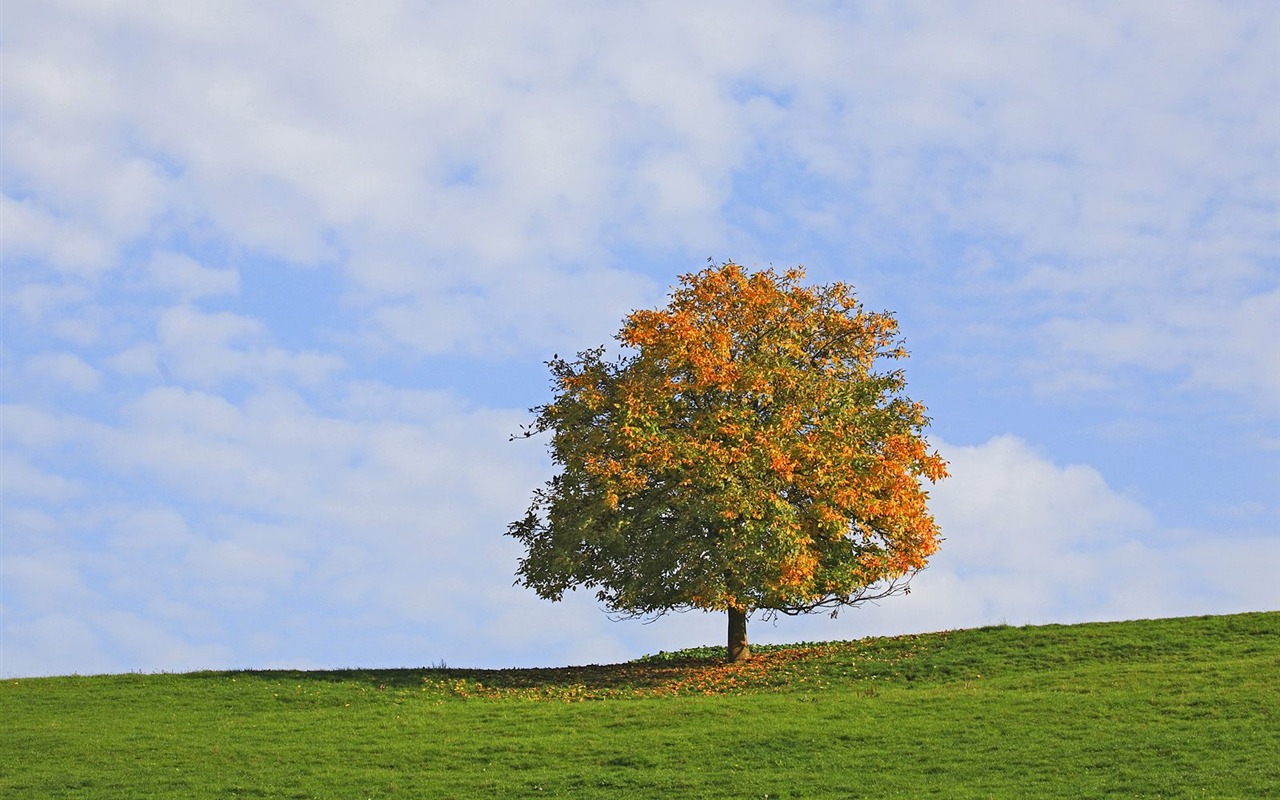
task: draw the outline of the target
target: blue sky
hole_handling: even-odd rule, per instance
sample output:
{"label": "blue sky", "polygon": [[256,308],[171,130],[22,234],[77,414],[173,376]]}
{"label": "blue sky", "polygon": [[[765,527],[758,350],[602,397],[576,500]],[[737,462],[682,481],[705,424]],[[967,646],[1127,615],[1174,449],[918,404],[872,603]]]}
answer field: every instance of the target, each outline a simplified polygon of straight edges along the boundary
{"label": "blue sky", "polygon": [[507,441],[549,392],[544,360],[607,342],[628,310],[659,305],[678,276],[716,258],[753,266],[805,264],[812,282],[852,282],[868,307],[896,311],[908,341],[911,394],[931,407],[932,438],[953,466],[931,501],[947,540],[910,595],[842,614],[752,624],[753,641],[842,638],[990,624],[1064,622],[1280,609],[1280,6],[1273,3],[1002,3],[145,3],[60,1],[4,4],[2,116],[3,438],[0,459],[0,676],[277,666],[548,665],[610,661],[724,638],[719,615],[675,614],[648,625],[610,620],[584,591],[552,605],[512,585],[519,547],[502,534],[552,469],[541,441]]}

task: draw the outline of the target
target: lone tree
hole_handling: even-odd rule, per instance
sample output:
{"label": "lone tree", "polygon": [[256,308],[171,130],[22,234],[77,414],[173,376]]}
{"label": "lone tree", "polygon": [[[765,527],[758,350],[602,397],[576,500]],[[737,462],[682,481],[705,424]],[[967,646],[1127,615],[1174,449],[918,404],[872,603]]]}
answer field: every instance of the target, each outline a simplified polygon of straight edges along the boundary
{"label": "lone tree", "polygon": [[802,287],[803,270],[750,272],[731,262],[682,277],[666,308],[631,312],[616,337],[627,354],[607,359],[603,347],[548,361],[556,394],[522,435],[551,431],[550,453],[561,471],[535,492],[529,512],[507,530],[528,549],[518,566],[519,583],[555,602],[572,586],[596,587],[598,599],[612,612],[641,617],[694,608],[728,612],[728,659],[733,662],[750,657],[745,627],[752,612],[798,614],[853,605],[906,591],[906,581],[939,548],[940,532],[927,507],[922,478],[934,482],[946,476],[946,464],[923,438],[926,408],[904,396],[905,381],[901,370],[876,371],[880,361],[906,357],[892,314],[867,312],[846,284]]}

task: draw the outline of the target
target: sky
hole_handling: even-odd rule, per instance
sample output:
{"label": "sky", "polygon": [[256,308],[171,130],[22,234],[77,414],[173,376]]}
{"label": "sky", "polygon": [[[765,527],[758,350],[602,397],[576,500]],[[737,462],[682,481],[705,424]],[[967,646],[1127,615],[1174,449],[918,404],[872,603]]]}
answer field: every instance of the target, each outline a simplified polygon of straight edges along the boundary
{"label": "sky", "polygon": [[752,621],[753,642],[846,639],[997,624],[1067,623],[1280,609],[1280,4],[1272,2],[854,3],[308,2],[19,0],[0,6],[1,190],[0,676],[241,668],[494,667],[604,663],[724,640],[724,616],[688,611],[646,623],[612,619],[586,590],[553,604],[514,584],[520,545],[503,533],[553,471],[544,439],[508,441],[551,394],[545,360],[610,342],[628,311],[661,306],[680,275],[731,259],[750,268],[805,266],[809,283],[850,282],[869,309],[894,311],[906,340],[909,394],[930,408],[929,439],[949,461],[952,477],[932,488],[931,504],[946,540],[909,595],[828,615]]}

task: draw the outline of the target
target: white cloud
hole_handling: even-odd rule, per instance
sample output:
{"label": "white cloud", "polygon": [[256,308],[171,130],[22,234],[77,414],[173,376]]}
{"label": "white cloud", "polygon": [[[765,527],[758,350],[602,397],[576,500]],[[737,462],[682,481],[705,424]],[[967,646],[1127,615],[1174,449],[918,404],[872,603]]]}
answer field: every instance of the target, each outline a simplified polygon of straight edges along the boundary
{"label": "white cloud", "polygon": [[[482,410],[467,411],[446,395],[365,387],[349,406],[367,421],[323,417],[295,396],[280,392],[255,395],[240,407],[212,395],[166,387],[151,390],[126,412],[123,429],[64,418],[48,419],[57,429],[89,431],[79,442],[116,473],[141,475],[184,503],[228,509],[223,518],[205,519],[198,530],[190,530],[191,517],[164,506],[132,512],[115,525],[113,553],[127,560],[164,556],[198,585],[228,584],[270,592],[288,586],[297,591],[295,578],[332,549],[356,547],[373,557],[372,571],[360,571],[360,562],[331,564],[332,579],[376,597],[413,593],[435,599],[420,608],[446,608],[451,592],[474,596],[487,580],[472,577],[486,572],[507,521],[519,513],[542,458],[532,447],[520,452],[506,440],[525,414]],[[509,585],[515,559],[511,557],[494,580],[499,587]],[[25,445],[53,444],[48,437],[35,435]],[[479,530],[486,531],[479,542],[470,539]],[[396,420],[406,413],[413,423]]]}
{"label": "white cloud", "polygon": [[31,282],[19,286],[7,287],[2,301],[5,306],[16,309],[28,323],[39,323],[55,313],[80,304],[92,295],[86,286],[76,284]]}
{"label": "white cloud", "polygon": [[[512,586],[519,548],[501,533],[524,509],[530,490],[545,478],[545,457],[537,443],[507,441],[525,413],[468,408],[444,392],[408,392],[366,383],[343,404],[353,418],[326,417],[288,393],[260,393],[238,406],[211,395],[170,388],[154,388],[127,412],[121,429],[64,417],[47,420],[61,431],[78,431],[81,452],[90,452],[117,475],[139,474],[165,502],[132,508],[104,507],[102,498],[78,496],[84,510],[62,515],[58,549],[39,548],[33,539],[13,540],[7,562],[16,565],[8,590],[11,615],[27,621],[15,626],[6,648],[38,648],[46,660],[10,660],[9,670],[57,670],[70,662],[46,641],[49,631],[79,621],[92,638],[74,669],[183,669],[205,656],[202,666],[234,666],[232,653],[251,653],[263,663],[368,664],[369,657],[493,665],[622,658],[640,641],[657,641],[658,630],[612,624],[585,595],[563,605],[550,605]],[[47,436],[33,435],[20,445],[44,450],[57,444]]]}
{"label": "white cloud", "polygon": [[164,371],[168,369],[160,358],[159,349],[156,345],[148,343],[131,346],[106,359],[105,363],[111,369],[121,374],[139,376],[163,376]]}
{"label": "white cloud", "polygon": [[[268,337],[264,324],[255,319],[230,312],[205,312],[187,304],[168,309],[161,314],[157,324],[159,356],[166,369],[178,378],[202,387],[216,387],[228,381],[246,381],[255,383],[281,376],[307,384],[317,384],[342,368],[342,359],[335,355],[313,352],[294,353],[263,344]],[[128,364],[132,365],[136,359],[129,359]]]}
{"label": "white cloud", "polygon": [[[500,534],[548,469],[542,453],[505,442],[524,417],[502,389],[422,391],[450,380],[438,362],[473,357],[494,371],[607,341],[627,310],[657,303],[665,286],[708,256],[782,265],[808,261],[815,279],[844,278],[900,310],[955,374],[979,399],[1014,393],[1027,408],[1021,429],[978,402],[956,410],[975,431],[1018,430],[1025,436],[948,449],[957,475],[935,494],[949,541],[912,596],[842,618],[834,633],[1247,607],[1274,600],[1256,588],[1260,542],[1248,531],[1180,532],[1109,481],[1162,491],[1101,444],[1091,466],[1064,466],[1024,442],[1060,439],[1058,405],[1098,403],[1111,415],[1081,422],[1110,448],[1139,448],[1175,430],[1205,430],[1239,414],[1273,418],[1280,395],[1275,223],[1280,92],[1275,5],[976,6],[785,7],[777,4],[513,5],[497,16],[475,4],[104,4],[65,2],[8,7],[0,237],[5,241],[4,452],[8,557],[82,587],[81,600],[36,607],[28,582],[6,598],[6,639],[71,670],[253,657],[264,664],[446,657],[493,663],[605,658],[721,637],[718,618],[684,614],[646,627],[608,624],[586,595],[554,607],[509,587],[517,553]],[[325,341],[297,344],[253,303],[256,281],[290,265],[318,266],[337,281],[313,327]],[[1194,399],[1195,413],[1148,419],[1140,404],[1176,393]],[[1251,444],[1237,451],[1242,477],[1269,474]],[[286,627],[249,624],[244,609],[278,608]],[[783,622],[769,634],[834,628],[813,620]],[[1202,504],[1245,507],[1217,485]],[[305,633],[322,612],[342,634]],[[1271,517],[1265,495],[1240,524]],[[300,280],[296,309],[316,300]]]}
{"label": "white cloud", "polygon": [[[1188,339],[1239,339],[1231,321],[1276,284],[1250,264],[1274,255],[1274,133],[1280,123],[1273,55],[1260,44],[1280,23],[1264,6],[1183,4],[1176,13],[1141,6],[1036,8],[1013,14],[998,3],[973,12],[919,5],[841,13],[760,6],[748,15],[731,6],[508,10],[500,21],[469,5],[349,11],[337,5],[183,11],[65,7],[51,20],[28,8],[10,23],[45,32],[11,48],[14,161],[47,215],[117,249],[165,214],[172,224],[207,224],[239,246],[298,261],[341,259],[354,296],[369,304],[367,321],[397,341],[431,352],[475,348],[495,319],[509,322],[513,340],[536,346],[565,318],[558,304],[527,306],[498,288],[511,273],[592,276],[620,245],[696,257],[759,244],[724,216],[731,199],[746,209],[787,209],[775,230],[805,224],[809,207],[824,206],[832,235],[856,242],[862,264],[927,256],[940,236],[993,236],[1022,304],[1044,288],[1047,256],[1055,299],[1035,380],[1053,386],[1074,370],[1081,337],[1061,332],[1121,319],[1142,353],[1095,367],[1108,371],[1163,369],[1199,385],[1247,395],[1259,391],[1256,346],[1209,354]],[[791,160],[838,191],[792,198],[777,187],[733,183],[741,169],[773,155]],[[1254,284],[1227,281],[1203,325],[1188,333],[1168,320],[1183,311],[1178,297],[1203,276],[1252,273]],[[132,49],[127,60],[96,32],[105,24],[126,32]],[[76,238],[32,219],[48,246]],[[971,289],[991,292],[1006,273],[986,276]],[[81,261],[111,262],[99,243]]]}
{"label": "white cloud", "polygon": [[99,638],[81,611],[76,611],[17,616],[12,608],[6,607],[5,647],[0,648],[0,672],[6,676],[32,676],[104,673],[119,669],[117,662],[103,654],[99,647]]}
{"label": "white cloud", "polygon": [[25,404],[14,403],[0,406],[4,421],[4,436],[6,446],[23,448],[35,451],[56,449],[70,443],[83,441],[93,427],[84,420],[71,417]]}
{"label": "white cloud", "polygon": [[26,676],[79,674],[86,675],[121,671],[121,663],[132,664],[135,671],[191,671],[205,668],[212,663],[229,667],[244,666],[236,662],[234,654],[225,647],[216,645],[191,645],[150,620],[128,612],[102,612],[87,606],[74,613],[55,612],[22,619],[6,626],[6,645],[0,653],[0,674]]}
{"label": "white cloud", "polygon": [[[1015,437],[1005,435],[972,447],[943,446],[953,477],[935,487],[931,505],[948,539],[928,570],[921,575],[911,601],[926,603],[949,618],[948,625],[971,625],[998,622],[1062,622],[1234,611],[1273,607],[1279,599],[1268,576],[1280,551],[1280,543],[1253,532],[1201,532],[1164,527],[1142,503],[1110,487],[1095,469],[1082,465],[1059,466]],[[1237,567],[1224,571],[1222,567],[1234,561]]]}
{"label": "white cloud", "polygon": [[835,622],[822,618],[781,619],[775,626],[756,624],[752,633],[758,641],[788,641],[930,631],[1005,623],[1019,625],[1178,616],[1280,608],[1274,573],[1280,562],[1280,540],[1254,531],[1196,531],[1165,527],[1141,503],[1109,486],[1097,469],[1084,465],[1058,465],[1017,436],[1002,435],[976,446],[940,445],[952,476],[933,488],[931,506],[946,538],[927,569],[914,578],[911,594],[842,613]]}
{"label": "white cloud", "polygon": [[[723,28],[725,20],[673,17],[644,9],[622,17],[602,11],[571,24],[554,14],[529,14],[526,30],[457,8],[393,18],[364,15],[356,27],[319,13],[303,28],[314,39],[277,41],[258,51],[258,37],[242,28],[220,25],[197,31],[174,15],[143,16],[131,10],[66,14],[57,24],[76,31],[14,56],[21,64],[71,63],[66,79],[79,87],[109,65],[111,78],[92,89],[96,121],[130,128],[168,168],[177,197],[166,211],[180,220],[206,218],[241,245],[302,262],[330,256],[331,235],[351,251],[349,275],[355,286],[395,294],[422,292],[422,301],[454,307],[466,331],[513,310],[541,329],[558,309],[529,309],[486,292],[512,271],[566,259],[580,266],[607,256],[602,246],[619,233],[638,242],[677,238],[701,251],[723,226],[716,214],[729,189],[729,171],[747,153],[753,135],[728,91],[729,73],[745,61],[721,32],[713,50],[707,36]],[[17,106],[31,123],[82,137],[85,149],[106,160],[92,130],[61,121],[70,100],[49,108],[32,99]],[[127,64],[89,34],[108,15],[135,35],[137,46]],[[137,161],[120,152],[116,164],[85,162],[76,177],[88,187]],[[387,242],[405,254],[392,273],[362,271]],[[60,185],[54,158],[46,170],[29,169],[48,203]],[[483,288],[479,304],[453,303],[453,287]],[[441,259],[470,265],[438,274]],[[757,40],[763,27],[730,24]],[[668,42],[640,38],[628,39],[637,28]],[[34,85],[19,98],[53,94]],[[137,227],[119,227],[121,246]],[[383,314],[394,330],[402,327],[394,314]],[[99,200],[84,200],[90,216]],[[368,26],[386,25],[370,38]],[[266,31],[281,21],[261,20]]]}
{"label": "white cloud", "polygon": [[[650,625],[610,622],[585,591],[552,605],[510,585],[519,549],[501,534],[547,469],[537,443],[507,443],[522,414],[467,408],[446,394],[400,391],[370,383],[344,404],[363,420],[328,418],[289,394],[262,393],[238,407],[216,397],[169,388],[153,390],[132,409],[122,430],[97,427],[91,442],[102,458],[154,480],[173,501],[198,509],[188,515],[167,504],[110,512],[110,554],[62,550],[12,554],[11,604],[62,620],[94,620],[100,664],[116,669],[230,665],[249,652],[266,663],[325,665],[369,663],[360,653],[414,664],[433,660],[490,665],[611,661],[644,652],[721,640],[720,615],[678,614]],[[1092,466],[1056,464],[1016,437],[1005,435],[971,447],[941,446],[954,475],[934,489],[933,506],[948,540],[908,596],[842,615],[752,625],[755,641],[831,638],[998,623],[1057,622],[1235,611],[1271,607],[1279,602],[1269,578],[1277,542],[1244,533],[1213,537],[1164,527],[1141,502],[1115,491]],[[273,622],[243,624],[270,607],[272,619],[294,619],[303,633],[287,634]],[[328,642],[307,633],[319,615],[326,631],[352,631]],[[104,577],[108,590],[87,588],[85,570]],[[36,641],[42,634],[23,627],[15,641]],[[113,614],[113,628],[99,630],[98,614]],[[127,611],[137,601],[147,612]]]}
{"label": "white cloud", "polygon": [[421,291],[413,299],[384,305],[372,313],[382,338],[426,354],[464,353],[489,359],[515,357],[532,350],[540,358],[546,358],[554,351],[571,352],[608,342],[628,312],[660,301],[659,292],[666,289],[635,273],[603,268],[576,272],[513,265],[510,270],[485,280],[480,292],[450,296],[446,289],[436,293]]}
{"label": "white cloud", "polygon": [[192,537],[185,519],[174,510],[162,507],[128,509],[113,526],[114,530],[111,540],[113,548],[123,553],[149,558],[152,551],[163,551],[184,548],[189,545]]}
{"label": "white cloud", "polygon": [[69,271],[90,272],[110,267],[114,257],[110,243],[93,233],[76,227],[30,200],[18,200],[6,193],[0,196],[0,235],[4,238],[6,257],[14,259],[36,258]]}
{"label": "white cloud", "polygon": [[[1107,385],[1107,376],[1135,370],[1163,372],[1177,374],[1181,388],[1209,389],[1243,395],[1256,409],[1272,415],[1280,410],[1280,289],[1241,297],[1215,297],[1208,293],[1168,302],[1163,309],[1151,310],[1114,322],[1083,317],[1054,319],[1042,328],[1046,337],[1096,385]],[[1063,374],[1062,359],[1051,362],[1055,373]]]}
{"label": "white cloud", "polygon": [[194,259],[182,253],[162,252],[153,255],[148,266],[151,281],[159,286],[176,291],[183,302],[189,302],[196,298],[236,293],[239,287],[239,273],[233,269],[219,269],[203,266]]}
{"label": "white cloud", "polygon": [[72,353],[42,353],[32,357],[27,361],[26,368],[31,379],[39,383],[50,382],[60,387],[81,393],[95,391],[101,385],[101,374],[97,369]]}
{"label": "white cloud", "polygon": [[1254,295],[1226,308],[1201,308],[1195,320],[1195,329],[1188,333],[1186,344],[1202,354],[1192,369],[1188,382],[1194,385],[1229,391],[1246,388],[1261,408],[1272,414],[1280,413],[1280,288],[1265,294]]}
{"label": "white cloud", "polygon": [[[1276,176],[1274,159],[1280,92],[1273,49],[1260,46],[1262,31],[1280,34],[1280,19],[1260,6],[1180,5],[1180,13],[1134,5],[1093,10],[1077,6],[974,13],[930,6],[929,13],[872,13],[845,31],[869,47],[850,46],[844,70],[827,72],[802,88],[795,148],[841,188],[855,257],[873,271],[877,259],[934,261],[937,281],[959,281],[965,293],[940,306],[940,320],[973,314],[973,297],[1004,329],[994,343],[967,342],[1005,352],[1026,326],[1040,329],[1043,350],[1031,354],[1029,377],[1048,388],[1086,365],[1103,378],[1163,373],[1254,399],[1261,390],[1274,397],[1273,366],[1259,362],[1264,330],[1236,334],[1247,309],[1274,290]],[[932,244],[953,236],[979,241],[997,269],[968,274],[955,270],[950,249],[935,253]],[[824,119],[820,111],[824,97],[844,110]],[[1201,309],[1187,302],[1207,295]]]}
{"label": "white cloud", "polygon": [[59,475],[50,473],[39,468],[13,453],[4,452],[0,454],[0,473],[3,483],[3,496],[7,506],[4,512],[11,513],[13,509],[10,504],[17,498],[33,498],[54,503],[62,502],[79,493],[82,489],[76,482]]}

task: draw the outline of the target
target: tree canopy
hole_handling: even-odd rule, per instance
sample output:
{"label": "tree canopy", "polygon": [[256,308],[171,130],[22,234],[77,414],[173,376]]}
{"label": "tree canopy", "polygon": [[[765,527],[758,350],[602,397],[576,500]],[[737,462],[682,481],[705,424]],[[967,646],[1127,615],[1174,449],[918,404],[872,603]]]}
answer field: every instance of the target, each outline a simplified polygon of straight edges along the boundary
{"label": "tree canopy", "polygon": [[595,588],[598,599],[614,612],[643,616],[693,608],[730,613],[730,659],[746,657],[745,620],[756,610],[793,614],[844,607],[897,592],[939,547],[940,531],[928,509],[923,482],[945,478],[947,465],[925,440],[926,409],[906,396],[903,371],[881,366],[907,356],[893,314],[866,312],[850,287],[840,282],[805,288],[803,269],[754,271],[730,262],[681,277],[665,308],[632,311],[616,336],[623,353],[607,358],[604,346],[549,361],[555,397],[539,408],[525,436],[551,431],[550,453],[560,471],[535,493],[529,512],[507,530],[527,548],[518,568],[519,582],[546,598],[557,601],[571,587]]}

